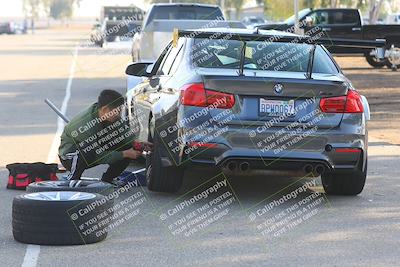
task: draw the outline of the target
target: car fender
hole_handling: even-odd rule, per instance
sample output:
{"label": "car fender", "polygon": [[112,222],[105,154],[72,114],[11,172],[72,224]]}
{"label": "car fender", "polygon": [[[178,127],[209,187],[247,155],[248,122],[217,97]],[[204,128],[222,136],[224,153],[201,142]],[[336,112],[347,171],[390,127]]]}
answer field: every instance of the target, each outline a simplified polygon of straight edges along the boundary
{"label": "car fender", "polygon": [[166,103],[165,99],[162,99],[162,98],[157,101],[154,102],[151,107],[151,111],[152,117],[150,123],[150,129],[152,132],[151,134],[153,135],[155,130],[160,131],[169,129],[168,128],[168,127],[177,123],[176,118],[177,120],[176,113],[177,112],[168,112],[168,111],[177,109],[174,107],[172,107],[171,102],[168,106],[168,108],[166,108]]}
{"label": "car fender", "polygon": [[363,95],[361,95],[362,103],[363,105],[364,113],[366,121],[367,121],[371,120],[370,111],[369,103],[368,102],[367,98]]}
{"label": "car fender", "polygon": [[143,77],[139,77],[130,75],[127,75],[127,90],[127,94],[131,91],[139,84],[144,81]]}
{"label": "car fender", "polygon": [[129,75],[127,75],[126,80],[126,102],[128,106],[128,115],[131,116],[131,108],[133,95],[135,94],[135,87],[143,81],[144,80],[140,77]]}
{"label": "car fender", "polygon": [[129,119],[132,115],[132,103],[133,99],[136,95],[138,91],[141,86],[140,85],[143,81],[144,83],[144,77],[140,77],[129,75],[127,75],[127,88],[125,98],[126,96],[126,100],[128,111],[128,113]]}

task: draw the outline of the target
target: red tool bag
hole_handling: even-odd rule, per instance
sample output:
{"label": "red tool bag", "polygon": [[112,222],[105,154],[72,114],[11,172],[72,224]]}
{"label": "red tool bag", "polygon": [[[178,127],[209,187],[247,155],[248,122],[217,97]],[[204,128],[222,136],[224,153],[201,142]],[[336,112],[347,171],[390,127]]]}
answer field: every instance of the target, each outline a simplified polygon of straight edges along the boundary
{"label": "red tool bag", "polygon": [[28,185],[33,182],[36,182],[50,180],[58,180],[56,175],[58,168],[58,164],[47,164],[39,162],[35,163],[19,163],[9,164],[5,166],[9,171],[9,177],[7,187],[9,189],[16,189],[25,190]]}

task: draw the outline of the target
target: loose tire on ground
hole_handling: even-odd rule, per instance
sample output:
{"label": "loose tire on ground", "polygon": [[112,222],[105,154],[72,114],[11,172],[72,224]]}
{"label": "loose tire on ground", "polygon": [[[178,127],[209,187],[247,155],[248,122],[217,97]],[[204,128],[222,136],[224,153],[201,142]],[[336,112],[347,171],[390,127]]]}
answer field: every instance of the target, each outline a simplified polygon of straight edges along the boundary
{"label": "loose tire on ground", "polygon": [[110,184],[105,182],[97,181],[70,180],[72,181],[45,181],[32,183],[27,186],[26,191],[30,193],[36,192],[55,191],[72,191],[94,193],[98,193],[104,195],[108,195],[114,192],[114,187]]}
{"label": "loose tire on ground", "polygon": [[[112,217],[112,201],[106,201],[104,196],[97,194],[83,192],[61,191],[59,192],[56,191],[52,192],[40,192],[21,195],[14,198],[12,209],[12,226],[14,239],[23,243],[43,245],[80,245],[94,243],[104,240],[107,236],[107,229],[109,222],[103,224],[97,223],[98,229],[91,233],[83,233],[94,224],[80,228],[78,227],[93,218],[102,217],[97,215],[99,215],[109,211],[107,218]],[[79,214],[79,210],[97,202],[105,202],[101,205],[99,205],[86,214],[81,213],[77,218],[74,214]],[[103,220],[107,219],[102,216]],[[57,201],[57,194],[59,199]]]}
{"label": "loose tire on ground", "polygon": [[161,161],[161,149],[163,149],[163,145],[157,133],[153,139],[154,148],[153,152],[148,154],[146,158],[146,172],[147,186],[150,191],[165,192],[173,193],[179,191],[183,181],[184,169],[174,166],[168,167],[163,167]]}

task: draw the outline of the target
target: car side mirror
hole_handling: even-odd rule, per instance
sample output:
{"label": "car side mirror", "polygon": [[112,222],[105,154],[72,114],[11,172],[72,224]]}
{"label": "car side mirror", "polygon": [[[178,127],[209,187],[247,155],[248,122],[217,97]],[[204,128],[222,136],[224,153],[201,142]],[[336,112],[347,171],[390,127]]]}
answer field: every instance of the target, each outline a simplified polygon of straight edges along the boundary
{"label": "car side mirror", "polygon": [[149,62],[136,62],[127,66],[125,73],[128,75],[140,77],[149,77],[152,75],[152,71],[154,64],[155,63]]}
{"label": "car side mirror", "polygon": [[149,65],[148,65],[146,69],[146,72],[150,74],[152,74],[154,65],[156,64],[153,63]]}

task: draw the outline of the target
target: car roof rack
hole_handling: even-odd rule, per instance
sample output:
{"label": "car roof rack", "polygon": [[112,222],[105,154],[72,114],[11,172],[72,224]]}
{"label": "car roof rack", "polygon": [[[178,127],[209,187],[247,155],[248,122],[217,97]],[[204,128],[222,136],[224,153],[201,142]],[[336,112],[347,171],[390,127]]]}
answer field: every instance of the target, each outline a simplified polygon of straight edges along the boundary
{"label": "car roof rack", "polygon": [[244,41],[263,41],[268,42],[289,43],[287,42],[300,43],[313,44],[329,46],[351,47],[364,48],[368,48],[372,49],[377,48],[382,48],[386,46],[386,40],[382,39],[374,40],[358,40],[352,39],[330,38],[317,38],[310,36],[306,36],[296,35],[288,33],[285,36],[285,32],[277,32],[277,34],[272,34],[268,31],[262,30],[255,33],[245,33],[236,31],[233,29],[229,29],[225,31],[214,31],[201,29],[199,30],[178,30],[178,37],[197,38],[226,39]]}

